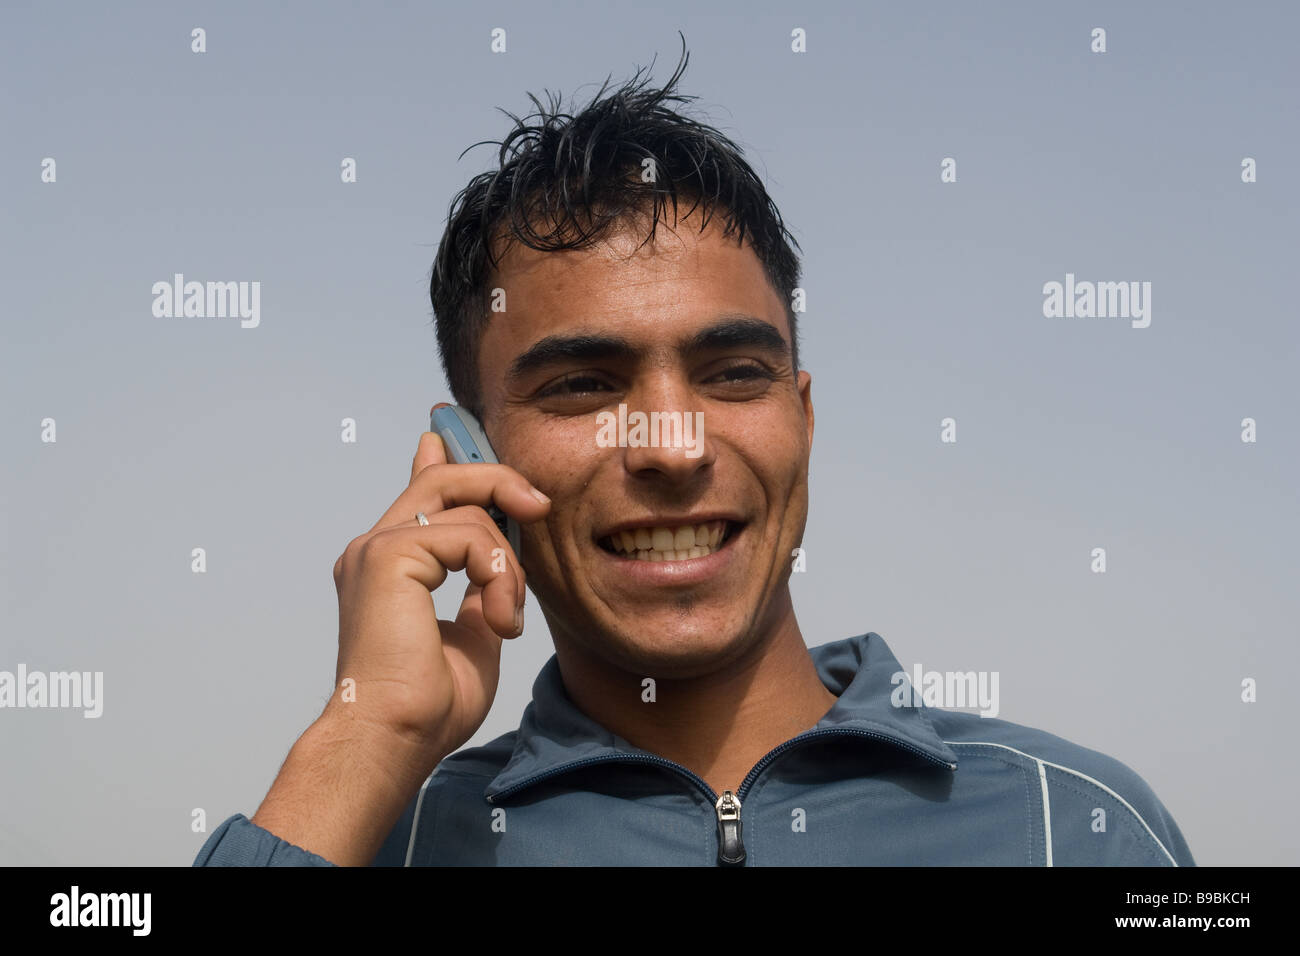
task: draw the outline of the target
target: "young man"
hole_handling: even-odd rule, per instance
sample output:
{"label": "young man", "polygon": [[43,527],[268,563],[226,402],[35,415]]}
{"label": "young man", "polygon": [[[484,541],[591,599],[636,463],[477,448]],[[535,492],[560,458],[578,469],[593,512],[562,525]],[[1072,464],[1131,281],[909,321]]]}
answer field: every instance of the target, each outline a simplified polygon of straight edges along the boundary
{"label": "young man", "polygon": [[[1040,731],[964,713],[895,704],[898,661],[876,633],[807,649],[787,585],[808,512],[807,470],[815,426],[809,373],[798,368],[796,317],[790,306],[800,270],[786,227],[759,180],[729,139],[669,109],[685,60],[662,91],[635,80],[571,118],[541,108],[536,125],[520,123],[501,148],[501,169],[474,179],[454,203],[430,287],[443,363],[457,402],[477,415],[502,465],[449,465],[439,438],[422,435],[406,489],[370,531],[351,542],[334,567],[340,602],[339,691],[294,747],[256,816],[228,818],[203,846],[195,865],[830,864],[1192,865],[1193,859],[1175,823],[1145,783],[1122,763]],[[497,687],[502,640],[521,633],[525,568],[555,645],[517,731],[458,753],[486,717]],[[439,620],[429,594],[461,568],[472,582],[454,620]],[[494,503],[521,524],[523,566],[485,510]],[[639,413],[675,427],[647,435],[622,426]]]}

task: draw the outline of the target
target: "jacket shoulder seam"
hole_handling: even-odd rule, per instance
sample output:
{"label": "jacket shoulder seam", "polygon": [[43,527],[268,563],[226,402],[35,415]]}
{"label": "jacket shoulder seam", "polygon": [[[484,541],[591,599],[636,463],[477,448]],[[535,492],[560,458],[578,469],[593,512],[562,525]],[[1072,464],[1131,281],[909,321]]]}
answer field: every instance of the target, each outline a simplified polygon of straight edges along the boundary
{"label": "jacket shoulder seam", "polygon": [[[1015,769],[1021,771],[1025,792],[1025,803],[1026,817],[1032,833],[1042,841],[1043,846],[1044,866],[1053,867],[1050,822],[1050,807],[1045,780],[1042,775],[1041,762],[1035,760],[1036,766],[1031,768],[1025,767],[1018,762],[996,754],[986,754],[991,759],[998,760]],[[1031,779],[1040,786],[1040,813],[1037,817],[1038,828],[1033,824],[1036,818],[1033,808],[1033,796]],[[1027,865],[1034,865],[1034,847],[1032,842],[1025,848],[1028,856]],[[969,742],[975,746],[990,746],[983,742]],[[960,741],[943,741],[947,743],[968,743]]]}
{"label": "jacket shoulder seam", "polygon": [[1150,838],[1175,867],[1179,866],[1178,862],[1135,808],[1118,793],[1108,786],[1083,772],[1024,752],[1004,744],[986,741],[973,742],[961,741],[944,741],[950,745],[971,746],[989,746],[1002,748],[1079,778],[1100,789],[1116,800],[1138,820]]}
{"label": "jacket shoulder seam", "polygon": [[[1073,781],[1068,779],[1066,780],[1057,781],[1057,785],[1063,790],[1072,792],[1084,797],[1089,796],[1089,792],[1077,786],[1073,786]],[[1158,853],[1146,841],[1139,841],[1149,856],[1148,858],[1155,860],[1158,865],[1163,864],[1163,861]],[[1137,835],[1141,838],[1141,830],[1136,830]],[[1139,815],[1133,814],[1139,821],[1142,821]],[[1131,817],[1129,826],[1131,826]]]}

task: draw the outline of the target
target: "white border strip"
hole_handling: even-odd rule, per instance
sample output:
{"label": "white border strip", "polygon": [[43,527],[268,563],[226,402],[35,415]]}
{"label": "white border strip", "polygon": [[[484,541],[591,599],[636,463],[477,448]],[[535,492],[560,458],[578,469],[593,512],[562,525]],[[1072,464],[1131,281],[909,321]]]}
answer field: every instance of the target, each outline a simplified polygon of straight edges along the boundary
{"label": "white border strip", "polygon": [[943,741],[950,745],[991,746],[1002,748],[1036,761],[1040,767],[1040,778],[1046,788],[1045,771],[1041,768],[1044,764],[1074,775],[1089,782],[1102,789],[1116,799],[1138,819],[1156,844],[1176,868],[1179,864],[1154,833],[1142,817],[1123,797],[1101,782],[1081,772],[1068,767],[1038,758],[1003,744],[990,742],[954,741]]}
{"label": "white border strip", "polygon": [[421,788],[417,799],[413,817],[404,867],[410,867],[421,813],[422,804],[426,790],[436,771],[426,779]]}
{"label": "white border strip", "polygon": [[1043,761],[1036,758],[1041,786],[1043,815],[1043,822],[1045,835],[1046,867],[1053,867],[1051,822],[1050,813],[1050,803],[1047,780]]}

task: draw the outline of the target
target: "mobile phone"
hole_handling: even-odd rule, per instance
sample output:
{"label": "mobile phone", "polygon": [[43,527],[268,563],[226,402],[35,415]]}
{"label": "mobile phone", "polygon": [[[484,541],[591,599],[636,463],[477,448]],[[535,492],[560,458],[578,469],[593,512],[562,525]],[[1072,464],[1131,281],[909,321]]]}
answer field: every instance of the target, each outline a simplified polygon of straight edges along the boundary
{"label": "mobile phone", "polygon": [[[499,463],[482,427],[473,414],[461,406],[442,405],[431,410],[430,431],[437,433],[443,442],[451,463]],[[518,559],[522,558],[519,524],[494,505],[489,505],[486,510],[506,538]]]}

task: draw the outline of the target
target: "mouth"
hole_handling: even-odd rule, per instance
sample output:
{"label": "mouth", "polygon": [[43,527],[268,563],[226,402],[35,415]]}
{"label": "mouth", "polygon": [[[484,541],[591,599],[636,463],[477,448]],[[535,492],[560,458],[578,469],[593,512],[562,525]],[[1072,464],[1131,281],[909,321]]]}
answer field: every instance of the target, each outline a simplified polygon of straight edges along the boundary
{"label": "mouth", "polygon": [[741,522],[724,519],[718,519],[697,524],[648,526],[621,530],[597,539],[597,543],[604,550],[625,560],[657,562],[689,560],[706,557],[723,549],[743,526]]}

